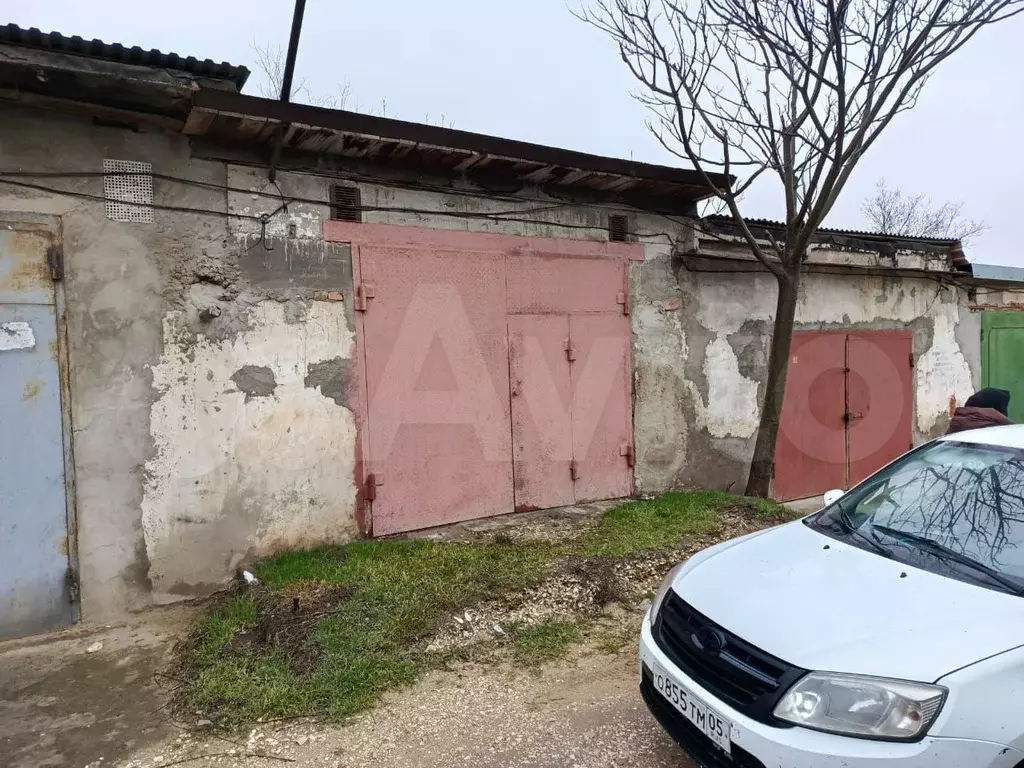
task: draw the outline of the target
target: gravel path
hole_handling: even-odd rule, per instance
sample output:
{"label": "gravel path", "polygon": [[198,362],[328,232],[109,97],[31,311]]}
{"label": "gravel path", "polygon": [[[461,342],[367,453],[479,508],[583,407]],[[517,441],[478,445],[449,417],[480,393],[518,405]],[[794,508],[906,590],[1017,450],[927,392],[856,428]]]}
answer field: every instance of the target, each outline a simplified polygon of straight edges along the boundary
{"label": "gravel path", "polygon": [[690,768],[691,764],[647,713],[635,683],[635,647],[614,655],[584,654],[533,673],[503,668],[467,666],[456,672],[431,672],[413,687],[388,697],[382,705],[344,726],[322,726],[307,722],[262,726],[229,740],[185,734],[113,764],[122,768],[153,768],[191,757],[180,765],[196,768],[261,768],[292,765],[313,768],[425,768],[521,766],[525,768]]}

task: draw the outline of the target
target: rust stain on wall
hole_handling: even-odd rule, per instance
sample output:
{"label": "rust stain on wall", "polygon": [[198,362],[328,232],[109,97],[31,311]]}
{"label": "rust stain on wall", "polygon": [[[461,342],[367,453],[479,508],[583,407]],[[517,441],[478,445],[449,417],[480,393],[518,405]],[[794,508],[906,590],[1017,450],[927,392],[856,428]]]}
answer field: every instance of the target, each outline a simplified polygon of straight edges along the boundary
{"label": "rust stain on wall", "polygon": [[42,387],[42,383],[38,381],[30,381],[26,383],[23,392],[23,401],[29,401],[37,397],[40,392]]}

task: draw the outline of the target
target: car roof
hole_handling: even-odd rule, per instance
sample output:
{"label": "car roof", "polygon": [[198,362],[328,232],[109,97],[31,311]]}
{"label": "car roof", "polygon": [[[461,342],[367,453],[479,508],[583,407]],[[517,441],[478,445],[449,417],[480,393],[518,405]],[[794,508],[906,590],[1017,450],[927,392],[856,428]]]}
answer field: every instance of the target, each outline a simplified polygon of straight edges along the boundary
{"label": "car roof", "polygon": [[964,431],[945,436],[939,439],[998,446],[1020,448],[1024,448],[1024,425],[1006,425]]}

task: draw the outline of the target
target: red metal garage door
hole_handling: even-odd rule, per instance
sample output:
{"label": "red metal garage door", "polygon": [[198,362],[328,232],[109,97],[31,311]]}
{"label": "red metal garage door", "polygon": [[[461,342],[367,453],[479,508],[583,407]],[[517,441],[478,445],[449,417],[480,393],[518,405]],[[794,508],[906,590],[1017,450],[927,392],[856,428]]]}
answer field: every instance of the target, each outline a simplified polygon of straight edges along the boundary
{"label": "red metal garage door", "polygon": [[846,487],[845,424],[845,332],[799,332],[794,334],[776,452],[774,482],[774,497],[781,500],[810,497],[833,488]]}
{"label": "red metal garage door", "polygon": [[358,253],[363,294],[373,293],[368,310],[360,313],[364,346],[368,426],[366,470],[380,482],[372,508],[374,534],[380,535],[512,511],[513,503],[504,259],[490,254],[361,246]]}
{"label": "red metal garage door", "polygon": [[847,342],[847,351],[849,372],[847,381],[849,422],[847,488],[855,485],[912,447],[912,336],[909,331],[850,333]]}
{"label": "red metal garage door", "polygon": [[905,331],[795,332],[777,446],[773,490],[776,499],[785,500],[814,496],[833,488],[849,488],[906,451],[911,445],[912,413],[912,334]]}

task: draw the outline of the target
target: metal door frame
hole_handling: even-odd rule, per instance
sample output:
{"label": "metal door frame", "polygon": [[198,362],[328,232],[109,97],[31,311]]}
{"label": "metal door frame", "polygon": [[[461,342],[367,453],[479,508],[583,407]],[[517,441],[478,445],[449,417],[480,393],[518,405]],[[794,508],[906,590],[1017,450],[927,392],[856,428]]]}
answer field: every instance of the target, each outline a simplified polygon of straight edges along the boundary
{"label": "metal door frame", "polygon": [[81,619],[81,594],[75,471],[73,448],[73,429],[71,399],[69,345],[66,296],[64,282],[64,249],[61,217],[57,216],[16,211],[0,210],[0,229],[18,232],[29,232],[45,234],[50,240],[50,258],[55,300],[56,337],[58,344],[56,360],[60,385],[60,403],[64,468],[67,551],[68,569],[74,580],[70,593],[72,624]]}

